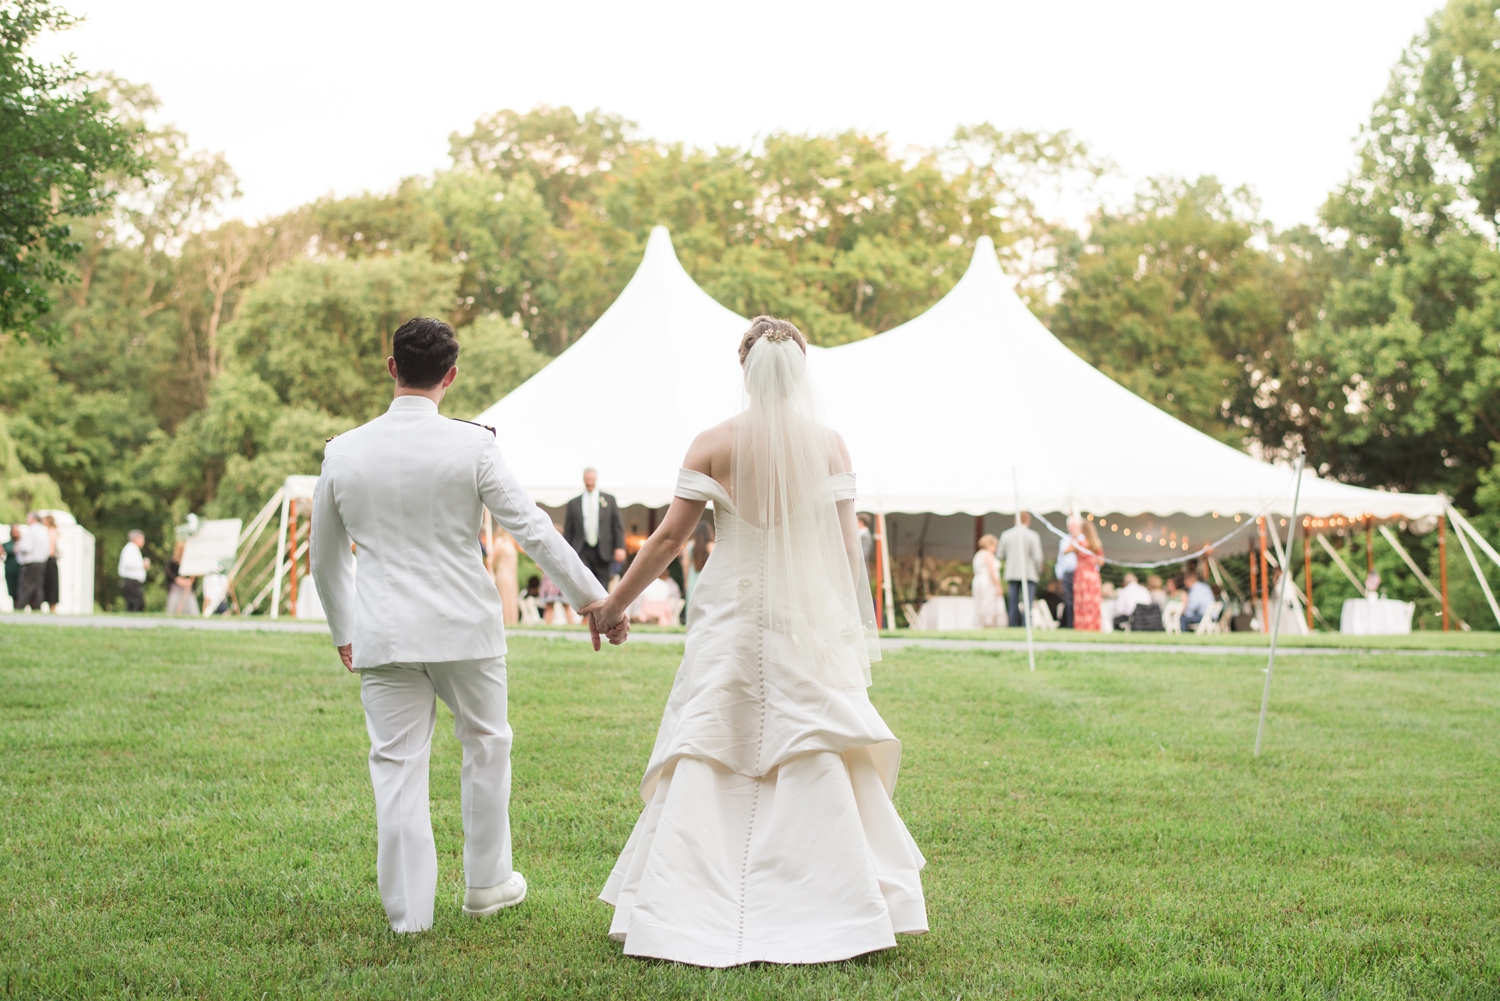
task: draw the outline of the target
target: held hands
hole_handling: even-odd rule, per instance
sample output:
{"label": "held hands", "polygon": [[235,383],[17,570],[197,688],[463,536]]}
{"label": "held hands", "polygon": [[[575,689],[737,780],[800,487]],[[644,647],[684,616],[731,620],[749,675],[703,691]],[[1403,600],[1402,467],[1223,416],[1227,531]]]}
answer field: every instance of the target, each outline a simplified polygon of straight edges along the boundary
{"label": "held hands", "polygon": [[601,635],[613,645],[619,645],[625,642],[629,632],[629,620],[607,599],[589,605],[579,611],[588,622],[593,647],[597,651],[601,649]]}

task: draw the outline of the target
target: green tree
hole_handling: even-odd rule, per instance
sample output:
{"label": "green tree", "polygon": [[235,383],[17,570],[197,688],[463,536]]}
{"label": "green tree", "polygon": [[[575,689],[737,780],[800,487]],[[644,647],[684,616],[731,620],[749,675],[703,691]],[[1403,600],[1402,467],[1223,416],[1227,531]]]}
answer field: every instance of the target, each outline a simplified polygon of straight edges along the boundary
{"label": "green tree", "polygon": [[63,507],[60,491],[51,478],[43,474],[29,472],[21,461],[16,445],[10,435],[4,416],[0,413],[0,525],[20,523],[28,511],[40,509],[59,509]]}
{"label": "green tree", "polygon": [[459,375],[444,397],[441,408],[444,414],[468,420],[494,404],[545,366],[549,357],[536,349],[518,324],[498,316],[479,317],[471,324],[456,331],[460,344]]}
{"label": "green tree", "polygon": [[284,403],[311,407],[344,419],[346,428],[377,416],[389,403],[389,377],[386,367],[393,333],[406,320],[415,315],[442,316],[454,307],[458,269],[421,253],[358,259],[299,259],[286,264],[249,290],[235,322],[226,330],[232,369],[256,375]]}
{"label": "green tree", "polygon": [[1333,237],[1333,281],[1322,318],[1300,345],[1301,377],[1306,382],[1305,439],[1321,468],[1344,480],[1380,487],[1446,492],[1466,508],[1474,505],[1481,474],[1495,462],[1490,446],[1500,441],[1500,267],[1495,238],[1500,202],[1500,26],[1491,4],[1454,0],[1432,18],[1400,60],[1363,133],[1357,169],[1326,203],[1322,216]]}
{"label": "green tree", "polygon": [[13,0],[0,10],[0,194],[0,331],[21,334],[37,331],[36,321],[50,311],[52,300],[48,287],[73,278],[66,265],[81,251],[68,220],[98,216],[108,208],[111,192],[105,180],[110,172],[143,173],[146,164],[134,147],[134,134],[112,116],[109,105],[86,86],[85,75],[68,60],[45,64],[28,55],[27,49],[43,32],[64,30],[77,20],[49,0]]}
{"label": "green tree", "polygon": [[1228,190],[1211,176],[1191,182],[1153,180],[1126,212],[1100,212],[1085,239],[1065,252],[1059,271],[1064,291],[1050,318],[1054,333],[1111,378],[1185,422],[1238,447],[1249,437],[1280,445],[1277,435],[1285,435],[1282,388],[1295,361],[1295,335],[1313,321],[1321,285],[1320,244],[1302,232],[1279,237],[1258,218],[1257,207],[1247,189]]}

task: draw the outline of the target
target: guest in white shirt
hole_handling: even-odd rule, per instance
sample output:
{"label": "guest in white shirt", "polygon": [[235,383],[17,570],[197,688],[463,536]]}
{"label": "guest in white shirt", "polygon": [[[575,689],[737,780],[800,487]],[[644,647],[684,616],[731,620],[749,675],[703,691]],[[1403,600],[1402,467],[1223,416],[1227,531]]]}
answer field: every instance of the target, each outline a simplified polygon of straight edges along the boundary
{"label": "guest in white shirt", "polygon": [[21,574],[14,606],[17,611],[26,607],[39,612],[45,599],[46,566],[51,548],[49,534],[36,512],[29,512],[20,539],[15,546],[17,558],[21,568]]}
{"label": "guest in white shirt", "polygon": [[596,469],[588,468],[582,474],[586,492],[569,500],[566,510],[563,532],[565,539],[594,574],[601,584],[607,587],[612,575],[618,572],[626,558],[626,540],[619,505],[615,497],[598,489]]}
{"label": "guest in white shirt", "polygon": [[132,530],[128,535],[128,540],[121,551],[117,571],[125,598],[127,612],[143,612],[145,608],[143,587],[150,561],[143,557],[141,548],[144,543],[144,534],[139,530]]}
{"label": "guest in white shirt", "polygon": [[1129,622],[1132,614],[1137,606],[1153,603],[1151,593],[1144,585],[1140,584],[1135,574],[1127,573],[1124,578],[1122,588],[1115,594],[1115,599],[1113,623],[1116,629]]}
{"label": "guest in white shirt", "polygon": [[[1020,512],[1017,518],[1018,523],[1001,534],[998,541],[998,555],[1004,560],[1004,576],[1008,589],[1008,624],[1013,628],[1024,624],[1025,611],[1035,599],[1043,555],[1039,534],[1030,528],[1031,516],[1029,512]],[[1021,604],[1022,581],[1025,581],[1025,606]]]}
{"label": "guest in white shirt", "polygon": [[1058,625],[1062,628],[1073,628],[1074,597],[1073,592],[1074,576],[1077,565],[1077,547],[1085,544],[1082,532],[1083,518],[1075,513],[1068,517],[1066,523],[1068,537],[1059,541],[1059,554],[1055,566],[1055,577],[1061,583],[1063,606],[1062,618]]}

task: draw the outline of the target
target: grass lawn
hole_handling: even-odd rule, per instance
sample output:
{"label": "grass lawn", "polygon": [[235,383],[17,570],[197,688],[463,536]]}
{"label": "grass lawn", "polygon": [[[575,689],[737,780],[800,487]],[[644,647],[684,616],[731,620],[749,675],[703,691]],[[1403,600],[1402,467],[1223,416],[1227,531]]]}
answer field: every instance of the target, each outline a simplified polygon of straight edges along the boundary
{"label": "grass lawn", "polygon": [[1031,674],[1022,655],[903,650],[878,665],[872,697],[907,748],[896,802],[924,853],[932,933],[883,953],[832,966],[709,971],[625,958],[606,936],[610,910],[594,899],[640,808],[635,790],[680,650],[646,643],[594,654],[576,641],[512,640],[516,861],[533,886],[525,905],[480,922],[463,919],[457,741],[441,721],[433,759],[433,812],[442,870],[436,927],[428,934],[399,938],[388,932],[375,889],[373,820],[357,686],[320,635],[0,627],[0,794],[2,802],[0,997],[426,998],[884,998],[1093,997],[1500,998],[1500,658],[1434,658],[1408,654],[1290,659],[1279,666],[1265,755],[1250,757],[1263,674],[1261,657],[1046,653]]}

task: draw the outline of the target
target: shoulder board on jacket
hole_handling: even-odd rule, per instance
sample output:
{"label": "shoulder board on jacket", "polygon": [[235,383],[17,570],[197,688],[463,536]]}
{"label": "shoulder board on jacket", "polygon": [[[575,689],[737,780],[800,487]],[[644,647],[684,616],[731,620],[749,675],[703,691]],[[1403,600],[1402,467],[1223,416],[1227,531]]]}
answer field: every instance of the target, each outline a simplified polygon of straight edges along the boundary
{"label": "shoulder board on jacket", "polygon": [[489,432],[493,437],[497,437],[497,433],[494,427],[477,423],[473,421],[469,421],[457,418],[449,418],[462,423],[467,423],[481,428]]}

